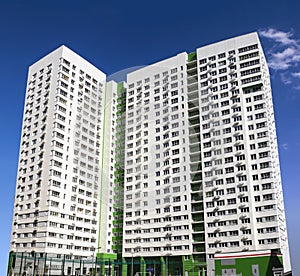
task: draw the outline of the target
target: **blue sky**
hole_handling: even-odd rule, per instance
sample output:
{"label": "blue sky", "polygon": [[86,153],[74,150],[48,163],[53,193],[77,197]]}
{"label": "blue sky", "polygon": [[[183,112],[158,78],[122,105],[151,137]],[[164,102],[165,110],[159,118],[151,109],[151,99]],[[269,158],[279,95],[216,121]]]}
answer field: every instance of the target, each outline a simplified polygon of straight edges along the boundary
{"label": "blue sky", "polygon": [[256,0],[248,1],[160,1],[156,0],[148,1],[75,1],[63,0],[59,1],[3,0],[0,4],[0,80],[1,84],[0,117],[1,136],[0,151],[1,192],[0,197],[0,276],[5,275],[8,255],[19,145],[27,71],[28,66],[62,44],[67,45],[109,75],[120,70],[130,67],[148,64],[171,56],[183,51],[192,52],[197,47],[235,36],[254,31],[259,31],[271,70],[272,86],[284,192],[293,271],[295,275],[300,275],[300,265],[298,261],[300,257],[299,234],[300,224],[298,207],[300,190],[298,171],[300,163],[300,22],[299,17],[300,1],[261,1]]}

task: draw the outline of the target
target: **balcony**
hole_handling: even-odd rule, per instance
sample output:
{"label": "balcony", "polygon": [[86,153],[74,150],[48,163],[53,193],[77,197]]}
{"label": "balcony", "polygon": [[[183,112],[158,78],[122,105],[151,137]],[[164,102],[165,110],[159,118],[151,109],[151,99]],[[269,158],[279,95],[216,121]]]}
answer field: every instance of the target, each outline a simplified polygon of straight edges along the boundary
{"label": "balcony", "polygon": [[193,227],[193,231],[196,232],[200,232],[204,231],[204,225],[201,223],[197,224],[195,224],[191,227]]}
{"label": "balcony", "polygon": [[202,212],[204,209],[202,204],[198,203],[197,204],[193,204],[192,207],[192,212]]}
{"label": "balcony", "polygon": [[202,180],[202,174],[200,173],[194,173],[196,174],[191,174],[191,178],[193,182]]}
{"label": "balcony", "polygon": [[187,73],[188,77],[195,76],[197,76],[197,69],[196,64],[194,65],[189,67],[189,66],[188,64]]}
{"label": "balcony", "polygon": [[196,74],[195,76],[190,76],[187,81],[188,86],[189,85],[192,85],[198,83],[198,79]]}
{"label": "balcony", "polygon": [[188,93],[190,93],[198,91],[198,84],[199,83],[195,82],[194,83],[188,86]]}
{"label": "balcony", "polygon": [[191,146],[192,144],[194,147],[194,144],[199,144],[200,142],[200,136],[199,135],[195,135],[192,137],[190,137],[189,141]]}
{"label": "balcony", "polygon": [[189,117],[199,116],[199,110],[194,110],[196,111],[189,111],[188,113]]}
{"label": "balcony", "polygon": [[192,217],[193,222],[203,222],[204,220],[204,218],[203,214],[193,214]]}
{"label": "balcony", "polygon": [[194,172],[201,171],[202,167],[201,168],[201,163],[198,163],[190,165],[190,168],[192,172]]}
{"label": "balcony", "polygon": [[192,126],[196,125],[197,126],[200,124],[199,117],[195,117],[197,118],[189,119],[189,125]]}
{"label": "balcony", "polygon": [[196,243],[200,243],[205,242],[205,239],[204,234],[194,234],[193,237],[193,242]]}
{"label": "balcony", "polygon": [[193,248],[193,252],[205,252],[205,246],[204,245],[196,244],[198,245],[194,245]]}
{"label": "balcony", "polygon": [[188,102],[188,107],[190,110],[196,108],[194,109],[199,109],[199,101],[196,101],[192,102]]}
{"label": "balcony", "polygon": [[195,190],[196,192],[202,190],[202,183],[191,183],[191,189],[194,193]]}
{"label": "balcony", "polygon": [[195,153],[191,155],[190,156],[190,162],[201,162],[201,158],[200,151],[199,153]]}
{"label": "balcony", "polygon": [[192,194],[192,200],[191,198],[192,202],[204,201],[203,200],[203,196],[201,196],[198,194]]}

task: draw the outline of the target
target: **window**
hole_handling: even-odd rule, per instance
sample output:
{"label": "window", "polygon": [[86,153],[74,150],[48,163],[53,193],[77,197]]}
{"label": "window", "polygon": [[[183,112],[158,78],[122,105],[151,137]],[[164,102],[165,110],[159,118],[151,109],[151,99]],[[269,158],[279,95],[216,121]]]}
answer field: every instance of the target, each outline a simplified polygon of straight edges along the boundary
{"label": "window", "polygon": [[236,199],[234,198],[230,199],[227,200],[228,205],[232,204],[236,204]]}

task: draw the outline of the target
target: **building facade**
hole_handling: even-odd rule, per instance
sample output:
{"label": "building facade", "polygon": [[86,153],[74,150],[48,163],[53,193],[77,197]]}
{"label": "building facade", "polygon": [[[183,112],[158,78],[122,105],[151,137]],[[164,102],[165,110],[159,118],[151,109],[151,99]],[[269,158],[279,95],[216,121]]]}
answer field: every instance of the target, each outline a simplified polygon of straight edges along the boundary
{"label": "building facade", "polygon": [[111,131],[113,119],[112,114],[113,104],[112,97],[113,93],[108,93],[110,86],[106,82],[105,74],[67,48],[62,46],[31,66],[29,70],[24,111],[20,152],[11,240],[11,251],[30,254],[34,251],[41,259],[47,255],[66,255],[70,259],[74,258],[89,257],[97,252],[112,253],[113,168],[113,157],[105,158],[113,152]]}
{"label": "building facade", "polygon": [[[257,34],[253,33],[198,48],[194,53],[184,53],[128,73],[124,83],[107,82],[105,74],[63,46],[30,67],[24,113],[11,244],[11,252],[31,252],[64,255],[67,259],[92,258],[87,268],[93,272],[93,258],[108,259],[110,263],[102,262],[102,272],[127,274],[146,273],[168,275],[213,275],[219,272],[218,260],[227,255],[238,252],[244,256],[268,250],[280,258],[285,271],[291,270],[277,144],[269,71]],[[73,273],[71,265],[62,267],[69,275]],[[81,265],[77,273],[83,273]],[[239,267],[245,258],[240,258]],[[260,268],[255,266],[259,274]]]}

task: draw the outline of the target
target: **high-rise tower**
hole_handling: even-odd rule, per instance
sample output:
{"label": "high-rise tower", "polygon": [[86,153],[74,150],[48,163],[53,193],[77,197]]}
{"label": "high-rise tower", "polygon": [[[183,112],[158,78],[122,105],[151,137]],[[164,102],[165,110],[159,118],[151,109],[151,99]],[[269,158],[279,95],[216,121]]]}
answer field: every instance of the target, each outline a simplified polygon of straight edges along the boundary
{"label": "high-rise tower", "polygon": [[[31,66],[29,70],[24,111],[14,213],[12,229],[11,250],[21,253],[35,253],[39,256],[63,255],[67,254],[71,258],[91,256],[97,252],[112,253],[112,207],[113,159],[107,157],[113,149],[110,142],[111,136],[112,120],[111,115],[113,106],[112,93],[106,93],[106,75],[66,47],[62,46]],[[105,123],[105,118],[109,118],[109,124]]]}

